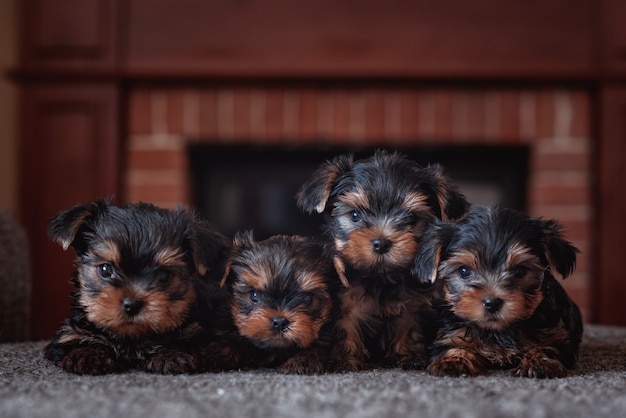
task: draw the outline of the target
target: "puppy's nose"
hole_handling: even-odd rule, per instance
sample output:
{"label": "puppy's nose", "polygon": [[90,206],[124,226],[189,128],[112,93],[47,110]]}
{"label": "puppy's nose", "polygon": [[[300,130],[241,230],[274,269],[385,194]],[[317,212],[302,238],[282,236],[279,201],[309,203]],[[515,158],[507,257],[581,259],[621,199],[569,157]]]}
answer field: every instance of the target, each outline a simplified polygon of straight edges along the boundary
{"label": "puppy's nose", "polygon": [[496,298],[488,297],[483,300],[483,305],[486,310],[491,313],[494,313],[500,310],[503,304],[503,300],[499,298]]}
{"label": "puppy's nose", "polygon": [[377,238],[373,240],[372,240],[371,244],[374,251],[379,254],[384,254],[388,252],[392,245],[391,241],[385,238]]}
{"label": "puppy's nose", "polygon": [[271,322],[272,328],[276,331],[280,332],[284,332],[287,328],[289,324],[289,322],[286,318],[282,317],[274,317],[276,318],[272,318]]}
{"label": "puppy's nose", "polygon": [[130,316],[134,316],[138,314],[142,308],[144,304],[143,301],[137,299],[131,298],[125,298],[122,303],[123,308],[126,314]]}

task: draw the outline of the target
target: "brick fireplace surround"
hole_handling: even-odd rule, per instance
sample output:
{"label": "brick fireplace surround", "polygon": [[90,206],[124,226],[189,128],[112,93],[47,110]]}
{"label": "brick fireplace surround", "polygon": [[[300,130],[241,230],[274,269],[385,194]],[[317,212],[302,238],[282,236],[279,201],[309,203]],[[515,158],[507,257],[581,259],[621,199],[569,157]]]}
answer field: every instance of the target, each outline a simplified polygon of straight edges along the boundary
{"label": "brick fireplace surround", "polygon": [[587,317],[590,307],[590,269],[593,213],[591,186],[592,177],[589,97],[585,90],[565,89],[479,89],[384,86],[333,87],[291,86],[287,88],[243,87],[235,85],[215,87],[134,88],[130,90],[127,143],[127,166],[123,179],[127,201],[149,201],[167,207],[190,203],[188,143],[226,144],[341,145],[379,145],[387,148],[426,145],[466,146],[477,145],[501,146],[528,145],[530,150],[529,173],[527,193],[527,212],[531,215],[557,219],[565,226],[567,237],[581,250],[575,274],[563,284]]}

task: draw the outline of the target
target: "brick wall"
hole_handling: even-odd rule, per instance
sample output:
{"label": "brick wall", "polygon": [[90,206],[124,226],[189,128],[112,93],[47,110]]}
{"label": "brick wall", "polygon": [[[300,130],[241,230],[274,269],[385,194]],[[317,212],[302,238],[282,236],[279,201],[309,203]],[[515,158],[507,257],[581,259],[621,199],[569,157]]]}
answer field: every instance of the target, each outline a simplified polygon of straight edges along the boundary
{"label": "brick wall", "polygon": [[275,144],[336,143],[362,145],[406,146],[411,144],[490,145],[499,146],[526,144],[530,146],[530,175],[527,194],[529,215],[558,219],[565,227],[568,238],[581,250],[575,274],[563,284],[582,309],[587,320],[591,320],[591,278],[594,252],[591,154],[593,150],[590,134],[591,112],[588,93],[584,90],[540,89],[470,89],[372,86],[352,88],[298,86],[289,88],[271,87],[137,88],[130,91],[129,108],[127,169],[125,173],[125,198],[129,201],[150,201],[165,207],[172,207],[180,203],[189,204],[187,146],[191,142]]}

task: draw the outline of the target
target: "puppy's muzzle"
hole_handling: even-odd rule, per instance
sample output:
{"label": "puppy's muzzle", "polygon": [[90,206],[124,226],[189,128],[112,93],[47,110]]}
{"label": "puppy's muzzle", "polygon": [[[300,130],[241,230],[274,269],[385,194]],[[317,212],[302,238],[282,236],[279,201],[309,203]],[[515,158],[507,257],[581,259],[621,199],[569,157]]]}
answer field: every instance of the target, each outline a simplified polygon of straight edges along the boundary
{"label": "puppy's muzzle", "polygon": [[125,313],[129,316],[134,316],[138,314],[141,310],[144,304],[141,300],[133,298],[125,298],[122,302],[122,306]]}
{"label": "puppy's muzzle", "polygon": [[484,309],[490,313],[495,313],[499,311],[502,307],[504,303],[504,302],[501,298],[493,297],[488,297],[484,299],[483,300],[482,302]]}
{"label": "puppy's muzzle", "polygon": [[372,249],[377,253],[381,255],[385,254],[386,253],[390,250],[392,246],[392,242],[389,240],[385,238],[377,238],[371,241]]}

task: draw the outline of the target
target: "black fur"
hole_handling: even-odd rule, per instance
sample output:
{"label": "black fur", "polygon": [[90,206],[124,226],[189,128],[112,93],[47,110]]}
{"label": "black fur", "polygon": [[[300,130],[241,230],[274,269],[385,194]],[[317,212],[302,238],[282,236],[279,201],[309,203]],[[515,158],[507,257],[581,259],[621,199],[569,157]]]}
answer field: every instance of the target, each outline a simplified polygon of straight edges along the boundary
{"label": "black fur", "polygon": [[[333,331],[339,305],[336,299],[339,280],[323,245],[306,237],[278,235],[259,242],[255,241],[251,231],[236,234],[234,241],[229,273],[224,281],[231,296],[232,315],[242,337],[242,365],[248,367],[279,367],[283,372],[303,374],[322,373],[326,371],[333,337]],[[273,329],[271,322],[275,317],[288,320],[286,333]],[[306,326],[304,321],[310,320],[320,326],[318,331]],[[289,336],[289,328],[298,331]],[[254,317],[263,319],[254,321]]]}
{"label": "black fur", "polygon": [[[581,313],[552,273],[552,268],[564,278],[572,274],[575,265],[577,249],[564,239],[562,229],[555,221],[529,217],[523,213],[500,207],[494,208],[475,206],[465,218],[454,224],[440,222],[427,227],[422,237],[421,248],[416,257],[413,273],[423,282],[431,282],[433,277],[443,282],[446,297],[440,304],[440,328],[437,339],[433,345],[429,371],[436,375],[481,374],[492,368],[512,369],[515,375],[534,377],[562,377],[565,369],[574,367],[577,360],[583,329]],[[481,320],[472,320],[464,315],[460,304],[468,301],[469,293],[488,288],[487,294],[512,294],[519,293],[528,299],[529,307],[532,300],[541,300],[534,310],[516,312],[511,318],[504,318],[502,326],[494,326]],[[524,248],[536,262],[517,267],[517,273],[504,270],[511,248]],[[448,263],[459,254],[474,254],[480,266],[473,272],[471,268]]]}
{"label": "black fur", "polygon": [[[439,164],[423,167],[400,154],[378,151],[368,159],[355,161],[351,155],[342,155],[324,163],[301,188],[297,195],[299,208],[309,213],[322,213],[325,217],[325,229],[332,248],[335,266],[345,286],[340,292],[342,316],[338,322],[338,342],[335,349],[336,368],[342,370],[358,370],[368,365],[384,363],[388,365],[415,368],[423,366],[425,354],[423,344],[429,333],[425,324],[429,322],[431,309],[430,302],[432,295],[411,278],[410,269],[417,247],[417,241],[425,225],[437,219],[451,220],[461,217],[469,206],[464,196],[450,183]],[[387,245],[389,250],[371,250],[376,245]]]}
{"label": "black fur", "polygon": [[[191,373],[219,367],[220,360],[207,349],[208,345],[218,343],[224,330],[230,328],[226,294],[218,287],[229,248],[229,241],[187,211],[180,209],[171,211],[143,203],[116,206],[107,201],[102,200],[73,207],[62,212],[50,220],[49,236],[65,248],[72,247],[77,255],[76,268],[72,282],[75,288],[69,317],[45,349],[45,357],[69,372],[81,374],[105,374],[134,368],[159,373]],[[167,310],[169,305],[190,299],[188,304],[181,305],[180,320],[169,328],[157,323],[121,333],[115,321],[109,326],[98,318],[104,308],[91,306],[105,292],[110,291],[122,295],[126,288],[136,290],[146,297],[158,294],[161,308]],[[159,252],[165,249],[179,249],[183,260],[171,265],[161,266],[157,262]],[[101,277],[93,274],[94,269],[105,264],[115,272],[112,276]],[[116,262],[101,257],[103,243],[114,250]],[[147,305],[139,310],[152,309],[147,301],[139,301]],[[149,312],[141,321],[150,322]],[[109,309],[119,309],[115,301]],[[169,281],[176,280],[176,286]]]}

